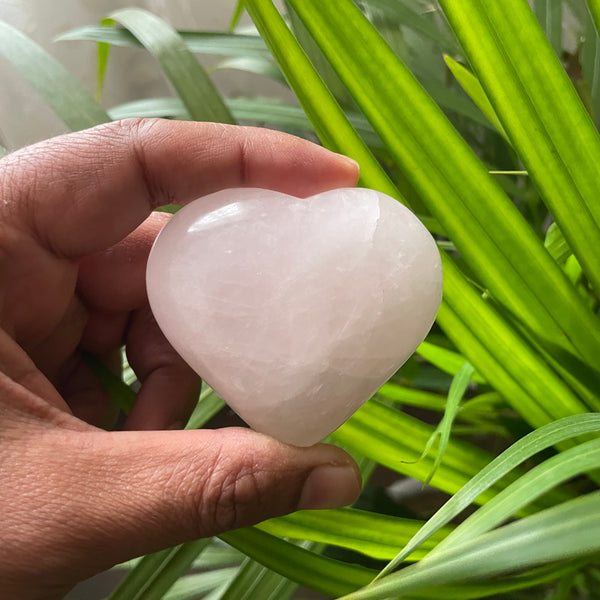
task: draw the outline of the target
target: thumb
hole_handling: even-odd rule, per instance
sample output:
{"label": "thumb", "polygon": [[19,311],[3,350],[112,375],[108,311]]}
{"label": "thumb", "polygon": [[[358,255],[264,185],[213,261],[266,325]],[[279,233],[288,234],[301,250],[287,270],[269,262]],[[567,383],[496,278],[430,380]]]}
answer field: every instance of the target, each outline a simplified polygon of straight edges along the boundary
{"label": "thumb", "polygon": [[[360,476],[356,464],[345,452],[336,447],[322,444],[307,448],[292,447],[247,429],[230,428],[222,430],[129,432],[75,431],[63,432],[59,452],[55,438],[51,455],[45,457],[44,470],[52,469],[61,475],[53,477],[53,488],[46,493],[63,500],[45,503],[51,507],[51,514],[44,516],[39,508],[36,516],[45,522],[44,543],[48,543],[52,552],[54,578],[62,569],[58,559],[70,577],[83,578],[127,559],[191,540],[214,535],[300,509],[332,508],[353,503],[360,491]],[[57,547],[64,555],[61,560],[56,551]],[[40,556],[49,554],[40,548]]]}

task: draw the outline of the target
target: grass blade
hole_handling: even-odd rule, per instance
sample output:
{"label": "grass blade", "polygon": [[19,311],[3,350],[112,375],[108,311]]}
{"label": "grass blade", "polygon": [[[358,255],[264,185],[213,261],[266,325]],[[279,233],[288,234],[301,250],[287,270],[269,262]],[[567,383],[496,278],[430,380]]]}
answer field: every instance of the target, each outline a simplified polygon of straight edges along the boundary
{"label": "grass blade", "polygon": [[111,18],[125,26],[147,49],[158,61],[161,67],[182,100],[192,119],[200,121],[210,121],[226,123],[234,123],[233,118],[206,72],[186,46],[179,34],[164,21],[151,13],[141,9],[132,8],[117,11],[111,14]]}
{"label": "grass blade", "polygon": [[506,141],[509,141],[508,137],[481,85],[474,75],[459,63],[446,54],[444,57],[446,64],[463,89]]}
{"label": "grass blade", "polygon": [[565,451],[548,459],[541,464],[534,467],[460,524],[452,534],[451,539],[444,540],[440,545],[433,550],[432,554],[436,554],[453,545],[461,544],[477,536],[490,530],[509,518],[522,508],[549,490],[579,475],[600,467],[600,439],[595,439]]}
{"label": "grass blade", "polygon": [[467,361],[459,370],[453,379],[449,392],[444,414],[442,419],[430,437],[423,452],[423,456],[428,453],[435,440],[439,436],[440,440],[434,463],[431,470],[424,481],[425,486],[429,483],[439,467],[448,444],[453,423],[459,409],[459,405],[467,389],[474,371],[473,366]]}
{"label": "grass blade", "polygon": [[565,440],[592,433],[600,433],[600,414],[587,414],[571,416],[542,427],[520,439],[481,470],[457,493],[436,512],[433,516],[398,555],[394,560],[389,563],[378,577],[382,577],[394,569],[421,544],[442,527],[446,525],[472,503],[476,500],[479,495],[512,471],[524,461],[544,450]]}
{"label": "grass blade", "polygon": [[[437,219],[483,284],[506,309],[528,327],[533,336],[559,361],[567,354],[581,353],[589,365],[595,365],[600,351],[600,330],[595,317],[587,308],[564,274],[547,253],[529,226],[474,153],[456,132],[443,114],[350,0],[324,4],[314,0],[289,0],[351,93],[430,211]],[[372,68],[374,64],[385,65],[385,69]],[[463,15],[469,14],[459,2]]]}
{"label": "grass blade", "polygon": [[142,559],[111,595],[108,600],[160,600],[171,587],[189,568],[193,562],[206,546],[211,542],[211,537],[182,545],[146,556]]}
{"label": "grass blade", "polygon": [[558,57],[561,57],[562,51],[562,26],[563,22],[562,15],[562,0],[558,1],[554,0],[535,0],[535,14],[551,46]]}
{"label": "grass blade", "polygon": [[[257,526],[261,530],[280,537],[302,540],[309,540],[351,549],[376,559],[389,560],[397,554],[397,548],[406,542],[419,530],[423,523],[415,520],[389,516],[360,510],[346,508],[321,511],[302,511],[286,516],[266,521]],[[419,560],[452,530],[448,528],[440,531],[416,552],[412,555],[411,560]]]}
{"label": "grass blade", "polygon": [[[426,341],[421,343],[417,351],[420,356],[443,371],[453,376],[457,375],[460,370],[463,366],[465,362],[465,358],[460,354]],[[485,379],[474,371],[471,376],[472,381],[481,384],[486,384]]]}
{"label": "grass blade", "polygon": [[[600,160],[600,136],[557,56],[548,42],[526,0],[508,0],[500,4],[487,0],[469,0],[465,3],[454,0],[441,0],[441,5],[461,42],[478,78],[529,174],[596,290],[600,290],[600,265],[595,258],[596,249],[600,244],[600,207],[597,201],[600,189],[596,168]],[[536,48],[534,60],[531,55],[531,47]]]}
{"label": "grass blade", "polygon": [[342,600],[372,600],[393,597],[463,580],[494,576],[514,570],[519,570],[544,563],[587,555],[600,550],[600,491],[574,499],[503,527],[442,552],[377,581],[363,589],[345,596]]}
{"label": "grass blade", "polygon": [[[194,53],[227,55],[234,56],[255,56],[267,58],[271,55],[262,39],[256,35],[251,35],[211,32],[193,31],[178,31],[179,36],[189,50]],[[71,30],[62,34],[55,39],[59,41],[90,41],[125,47],[140,47],[144,45],[127,29],[102,26],[86,26]]]}
{"label": "grass blade", "polygon": [[354,129],[332,94],[327,88],[271,1],[246,0],[246,8],[271,51],[276,58],[281,69],[305,111],[322,143],[329,149],[346,154],[360,163],[362,180],[369,180],[369,186],[397,198],[400,194],[371,152]]}
{"label": "grass blade", "polygon": [[59,63],[37,44],[13,27],[0,20],[0,52],[33,86],[62,121],[73,131],[85,129],[110,120],[107,114],[80,82]]}

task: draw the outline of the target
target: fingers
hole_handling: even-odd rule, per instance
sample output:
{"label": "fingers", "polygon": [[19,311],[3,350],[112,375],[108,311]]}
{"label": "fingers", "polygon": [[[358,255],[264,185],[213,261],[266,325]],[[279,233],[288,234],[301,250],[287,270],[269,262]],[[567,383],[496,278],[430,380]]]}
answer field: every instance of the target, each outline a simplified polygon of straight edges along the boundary
{"label": "fingers", "polygon": [[60,256],[74,258],[104,249],[118,242],[145,220],[153,208],[166,203],[183,203],[225,187],[247,186],[269,188],[300,196],[309,195],[332,188],[354,185],[359,175],[356,163],[301,139],[269,130],[207,123],[181,122],[142,119],[117,122],[52,139],[11,154],[3,159],[0,182],[4,197],[2,217],[21,227],[29,229],[44,245]]}
{"label": "fingers", "polygon": [[[14,563],[11,574],[42,581],[51,578],[59,586],[61,577],[75,581],[123,560],[197,538],[206,537],[303,508],[322,508],[345,505],[354,501],[360,492],[358,470],[350,457],[337,447],[321,445],[310,448],[294,448],[248,430],[226,429],[213,431],[86,433],[36,433],[36,444],[23,445],[21,454],[0,466],[3,481],[11,483],[0,490],[8,510],[0,518],[22,523],[21,528],[4,530],[2,549]],[[2,471],[20,464],[24,459],[28,461],[19,474]]]}
{"label": "fingers", "polygon": [[181,429],[187,421],[197,402],[200,391],[201,380],[198,376],[183,360],[172,347],[161,332],[148,305],[135,312],[131,318],[126,340],[128,361],[142,384],[134,406],[125,424],[126,429],[144,430],[161,429]]}

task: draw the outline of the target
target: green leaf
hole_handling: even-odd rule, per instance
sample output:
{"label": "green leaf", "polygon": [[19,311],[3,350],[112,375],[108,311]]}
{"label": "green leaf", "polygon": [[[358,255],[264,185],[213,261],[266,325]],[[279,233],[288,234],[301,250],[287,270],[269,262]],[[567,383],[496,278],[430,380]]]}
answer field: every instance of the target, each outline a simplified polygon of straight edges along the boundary
{"label": "green leaf", "polygon": [[246,528],[223,534],[218,536],[224,541],[271,569],[314,590],[327,594],[338,596],[369,583],[375,575],[375,571],[322,556],[268,534],[255,528]]}
{"label": "green leaf", "polygon": [[[567,355],[579,352],[589,365],[595,365],[600,351],[600,330],[595,317],[587,308],[564,274],[544,249],[532,230],[474,153],[456,132],[443,114],[350,0],[341,0],[335,3],[322,3],[317,0],[289,0],[378,134],[430,211],[437,219],[480,280],[509,313],[515,315],[559,363]],[[471,14],[456,3],[463,15]],[[267,3],[255,0],[251,5]]]}
{"label": "green leaf", "polygon": [[7,155],[9,152],[6,148],[0,145],[0,158],[1,158]]}
{"label": "green leaf", "polygon": [[229,31],[232,32],[235,28],[239,22],[243,14],[244,10],[244,0],[237,0],[236,4],[233,11],[229,26]]}
{"label": "green leaf", "polygon": [[453,545],[461,544],[479,535],[488,531],[509,518],[522,508],[551,489],[579,475],[600,467],[600,439],[595,439],[565,451],[548,459],[541,464],[534,467],[502,491],[495,497],[460,524],[451,535],[451,539],[444,540],[431,554],[436,554]]}
{"label": "green leaf", "polygon": [[204,388],[201,393],[197,404],[185,428],[186,429],[198,429],[202,427],[212,418],[225,406],[225,402],[209,387],[203,383]]}
{"label": "green leaf", "polygon": [[[465,363],[465,357],[458,353],[425,341],[420,344],[416,351],[420,356],[446,373],[456,376]],[[472,381],[482,384],[486,384],[486,380],[475,371],[471,377]]]}
{"label": "green leaf", "polygon": [[[225,100],[227,105],[237,121],[256,121],[301,131],[313,131],[313,126],[300,106],[270,98],[256,97],[252,98],[238,97]],[[152,98],[129,102],[110,109],[109,113],[113,119],[118,119],[132,117],[167,117],[186,120],[191,118],[179,98]],[[381,141],[363,116],[357,113],[348,113],[347,116],[352,125],[364,140],[371,146],[382,146]],[[430,219],[424,221],[429,230],[435,229],[436,225],[435,221]]]}
{"label": "green leaf", "polygon": [[478,80],[474,75],[459,63],[446,54],[444,57],[446,64],[463,89],[469,96],[500,134],[508,141],[508,137],[503,127]]}
{"label": "green leaf", "polygon": [[[355,509],[346,508],[318,511],[302,511],[286,516],[266,521],[256,526],[260,529],[276,536],[301,540],[309,540],[351,549],[376,559],[389,560],[395,556],[399,547],[407,542],[421,527],[423,523],[415,520],[389,516]],[[437,532],[439,533],[412,555],[411,560],[419,560],[452,530],[448,528]]]}
{"label": "green leaf", "polygon": [[207,538],[184,544],[146,556],[143,558],[110,596],[108,600],[161,600],[165,594],[184,573],[188,570],[192,563],[210,542],[212,538]]}
{"label": "green leaf", "polygon": [[[330,596],[337,597],[369,583],[375,572],[369,569],[339,561],[311,552],[253,528],[226,533],[219,537],[267,567],[300,584]],[[526,588],[558,578],[581,567],[580,564],[553,565],[533,570],[527,573],[511,577],[504,577],[501,581],[473,583],[463,583],[459,586],[446,585],[432,588],[425,594],[415,593],[409,598],[422,598],[426,600],[459,600],[480,598],[500,593]]]}
{"label": "green leaf", "polygon": [[535,0],[534,4],[535,8],[535,14],[556,55],[561,58],[562,52],[562,28],[563,24],[562,13],[562,1],[550,0]]}
{"label": "green leaf", "polygon": [[[103,90],[106,71],[110,50],[110,45],[104,42],[99,42],[97,45],[97,66],[96,93],[96,100],[100,103],[102,100]],[[114,19],[103,19],[101,22],[101,26],[111,27],[115,25]]]}
{"label": "green leaf", "polygon": [[142,9],[132,8],[115,11],[110,17],[122,24],[137,38],[158,61],[161,67],[182,100],[192,119],[199,121],[211,121],[233,124],[234,120],[221,97],[204,69],[186,46],[179,34],[160,18]]}
{"label": "green leaf", "polygon": [[423,483],[428,485],[440,465],[448,444],[454,420],[459,410],[459,405],[467,389],[474,371],[473,366],[467,361],[459,370],[453,379],[449,392],[444,415],[442,419],[430,437],[422,453],[422,457],[428,454],[435,440],[439,436],[440,440],[434,463],[431,470]]}
{"label": "green leaf", "polygon": [[480,494],[515,469],[518,465],[540,452],[563,441],[588,434],[600,432],[600,414],[594,414],[574,415],[542,427],[520,439],[481,470],[457,493],[442,506],[389,565],[380,573],[380,577],[388,573],[395,568],[431,535],[447,524],[478,498]]}
{"label": "green leaf", "polygon": [[414,2],[409,3],[396,0],[364,0],[367,5],[380,9],[390,18],[399,25],[407,27],[424,36],[437,44],[443,49],[456,51],[458,49],[455,39],[446,31],[441,30],[435,22],[430,16],[429,11],[422,10],[418,12],[412,8]]}
{"label": "green leaf", "polygon": [[[424,481],[433,467],[434,459],[428,456],[422,457],[422,453],[434,429],[420,420],[405,414],[376,400],[372,399],[364,405],[344,424],[332,434],[332,439],[348,449],[359,453],[399,473]],[[455,493],[493,458],[482,450],[466,442],[458,440],[450,440],[442,463],[432,479],[432,485],[449,493]],[[488,501],[501,487],[478,498],[480,502]]]}
{"label": "green leaf", "polygon": [[566,502],[472,539],[465,543],[454,546],[377,581],[363,589],[345,596],[342,600],[368,600],[383,599],[464,580],[495,576],[515,570],[520,570],[544,563],[587,555],[600,550],[600,492],[596,492]]}
{"label": "green leaf", "polygon": [[241,56],[239,57],[232,57],[220,62],[215,68],[215,70],[230,69],[240,70],[261,75],[267,77],[286,86],[285,78],[276,64],[266,58],[253,56]]}
{"label": "green leaf", "polygon": [[571,256],[571,250],[559,227],[556,223],[552,223],[547,231],[544,244],[547,250],[558,264],[564,264],[569,256]]}
{"label": "green leaf", "polygon": [[361,179],[369,181],[369,187],[386,193],[396,198],[400,197],[399,192],[353,127],[331,93],[324,84],[305,53],[286,25],[274,5],[269,1],[246,0],[246,8],[271,51],[276,58],[281,69],[313,125],[317,134],[324,145],[331,150],[343,153],[358,161],[361,166]]}
{"label": "green leaf", "polygon": [[441,395],[388,382],[381,387],[376,393],[376,397],[392,401],[396,403],[443,412],[446,405],[446,397]]}
{"label": "green leaf", "polygon": [[[526,0],[509,0],[499,3],[488,0],[470,0],[458,3],[454,0],[441,0],[440,4],[456,33],[479,80],[535,185],[596,290],[600,290],[600,265],[596,258],[596,250],[600,244],[600,207],[597,201],[600,190],[597,169],[600,159],[600,136],[556,54],[548,42]],[[535,60],[531,60],[531,48],[535,48]]]}
{"label": "green leaf", "polygon": [[[250,35],[214,32],[192,31],[178,31],[179,35],[188,49],[194,53],[227,55],[236,56],[256,56],[268,58],[270,54],[262,39],[256,35]],[[71,30],[57,37],[56,41],[87,41],[107,43],[111,45],[129,47],[139,47],[143,44],[131,33],[127,29],[97,26],[87,26]]]}
{"label": "green leaf", "polygon": [[82,357],[86,365],[95,376],[109,395],[113,403],[126,415],[130,413],[136,399],[136,393],[116,374],[94,355],[89,353],[82,353]]}
{"label": "green leaf", "polygon": [[38,92],[62,121],[73,131],[88,128],[110,120],[107,114],[80,82],[59,63],[37,44],[16,29],[4,22],[0,21],[0,54],[13,64]]}
{"label": "green leaf", "polygon": [[288,600],[299,585],[292,581],[252,560],[247,559],[235,576],[230,581],[218,600],[253,600],[258,598],[266,600]]}
{"label": "green leaf", "polygon": [[168,592],[163,596],[163,600],[190,600],[199,597],[200,594],[206,594],[227,584],[235,575],[238,569],[231,567],[212,571],[197,573],[183,577],[176,581]]}

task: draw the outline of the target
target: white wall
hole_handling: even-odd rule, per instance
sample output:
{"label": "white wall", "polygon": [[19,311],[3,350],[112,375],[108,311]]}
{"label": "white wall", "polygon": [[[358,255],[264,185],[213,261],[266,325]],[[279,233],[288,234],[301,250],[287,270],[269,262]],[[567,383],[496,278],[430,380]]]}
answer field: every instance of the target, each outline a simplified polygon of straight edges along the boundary
{"label": "white wall", "polygon": [[[15,26],[42,45],[93,91],[95,86],[96,48],[92,42],[52,42],[55,36],[77,26],[95,24],[113,10],[130,6],[144,7],[164,18],[174,26],[181,29],[226,30],[235,4],[235,0],[2,0],[0,4],[0,18]],[[65,131],[65,126],[45,105],[32,88],[6,60],[0,57],[0,143],[13,149]],[[109,107],[121,102],[146,97],[171,94],[169,87],[156,62],[143,49],[113,48],[109,62],[105,89],[104,106]],[[260,94],[281,93],[280,86],[262,78],[238,71],[224,70],[216,72],[213,78],[222,92],[228,94]],[[202,62],[208,66],[216,64],[218,57],[203,58]]]}

